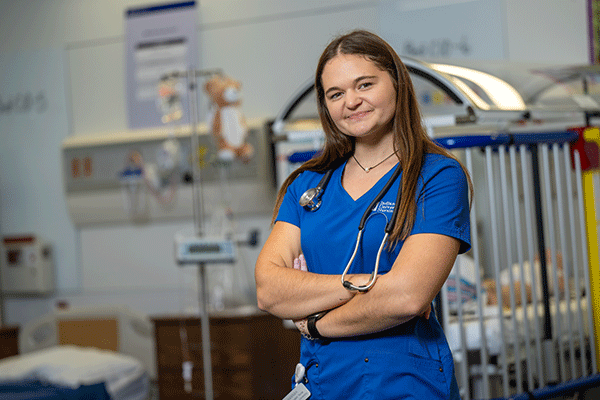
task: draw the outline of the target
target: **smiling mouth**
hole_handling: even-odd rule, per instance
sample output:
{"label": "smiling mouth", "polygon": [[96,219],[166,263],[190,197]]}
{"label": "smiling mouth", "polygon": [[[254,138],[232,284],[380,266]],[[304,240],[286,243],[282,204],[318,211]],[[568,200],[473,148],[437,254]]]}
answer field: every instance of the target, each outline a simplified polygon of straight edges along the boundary
{"label": "smiling mouth", "polygon": [[351,114],[345,117],[345,119],[354,120],[359,120],[368,115],[371,111],[371,110],[367,111],[363,111]]}

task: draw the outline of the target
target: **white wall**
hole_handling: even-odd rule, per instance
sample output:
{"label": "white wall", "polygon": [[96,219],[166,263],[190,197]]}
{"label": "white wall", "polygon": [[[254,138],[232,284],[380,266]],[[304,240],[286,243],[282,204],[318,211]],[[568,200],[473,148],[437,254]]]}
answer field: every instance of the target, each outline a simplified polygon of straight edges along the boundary
{"label": "white wall", "polygon": [[555,0],[549,1],[527,0],[504,0],[506,4],[506,28],[507,60],[539,62],[558,64],[585,64],[589,63],[588,17],[587,0]]}
{"label": "white wall", "polygon": [[[57,301],[65,301],[73,305],[87,305],[99,302],[125,304],[151,314],[179,311],[197,306],[197,272],[192,268],[179,269],[172,259],[173,233],[192,226],[192,221],[177,221],[140,226],[101,226],[76,229],[70,222],[61,203],[49,205],[40,200],[42,214],[57,219],[64,225],[59,231],[44,230],[15,213],[25,211],[19,204],[4,201],[0,206],[5,212],[0,224],[0,234],[11,234],[27,229],[48,238],[63,255],[65,247],[70,258],[60,256],[56,258],[58,291],[51,299],[6,299],[5,323],[22,323],[52,308]],[[331,37],[350,28],[376,29],[376,3],[350,1],[306,2],[264,0],[242,3],[235,1],[199,1],[199,26],[200,68],[219,68],[244,83],[244,112],[247,118],[273,117],[292,93],[311,76],[321,50]],[[54,165],[46,172],[55,177],[54,192],[62,198],[61,175],[59,157],[60,142],[67,136],[122,132],[127,129],[124,98],[124,13],[127,8],[147,5],[147,1],[120,1],[54,0],[50,2],[0,2],[0,35],[8,39],[0,43],[0,54],[14,54],[18,51],[52,48],[64,65],[64,73],[59,77],[63,87],[61,95],[66,99],[67,109],[60,114],[68,123],[59,128],[43,132],[38,128],[35,135],[48,135],[54,139]],[[259,249],[241,248],[234,287],[252,301],[253,290],[252,271]],[[18,172],[22,166],[18,157],[11,157],[11,164],[2,163],[0,179],[6,176],[19,177],[23,188],[30,192],[40,191]],[[270,214],[243,218],[238,222],[242,231],[259,228],[264,239],[268,233]],[[22,120],[20,125],[10,125],[10,131],[19,131],[28,125]],[[209,271],[209,281],[218,276],[223,271]],[[27,145],[23,140],[13,146]],[[35,73],[45,74],[43,67]]]}
{"label": "white wall", "polygon": [[[189,220],[149,226],[106,226],[78,230],[69,221],[61,198],[63,192],[59,156],[60,142],[68,135],[84,135],[102,132],[118,132],[126,129],[124,94],[124,13],[126,9],[156,2],[133,0],[2,0],[0,4],[0,96],[29,88],[30,77],[14,73],[16,54],[50,52],[55,63],[51,73],[42,63],[32,74],[61,74],[56,76],[44,76],[47,82],[60,82],[53,95],[66,106],[47,116],[43,126],[23,115],[0,115],[0,235],[25,231],[42,234],[56,245],[57,294],[50,299],[6,299],[5,322],[21,324],[52,308],[56,300],[65,300],[74,305],[112,302],[129,305],[143,312],[154,313],[176,312],[194,304],[195,273],[177,271],[183,285],[163,285],[163,274],[154,274],[144,249],[159,241],[163,249],[172,239],[172,232],[191,224]],[[244,112],[248,118],[268,118],[274,116],[293,92],[311,76],[322,48],[334,35],[355,28],[364,28],[380,32],[381,11],[396,7],[400,10],[411,10],[476,6],[480,7],[483,0],[390,0],[370,1],[346,0],[203,0],[198,2],[200,68],[220,68],[244,84]],[[586,0],[496,0],[497,6],[494,42],[502,45],[504,57],[510,60],[561,63],[584,63],[588,61]],[[240,222],[244,228],[260,227],[265,236],[268,232],[268,215],[258,215]],[[102,263],[123,263],[123,281],[102,273]],[[82,263],[92,259],[99,263],[93,277],[82,277]],[[17,199],[7,200],[4,183],[17,180]],[[14,157],[15,151],[28,144],[28,139],[44,144],[44,148],[30,146],[25,157]],[[245,269],[251,271],[258,250],[248,250]],[[426,19],[427,13],[420,24],[439,30],[442,36],[451,34]],[[489,14],[479,12],[472,18],[479,18],[477,26],[484,26]],[[110,238],[111,257],[107,256],[106,242],[101,238]],[[145,273],[140,285],[132,282],[139,273]],[[40,198],[39,202],[23,201],[23,196]],[[87,279],[93,279],[93,288],[82,284]],[[27,139],[20,134],[26,131],[31,136]],[[452,28],[451,13],[448,24]],[[45,175],[36,175],[42,169]]]}
{"label": "white wall", "polygon": [[505,40],[503,32],[504,18],[503,19],[504,0],[472,0],[448,1],[401,1],[383,2],[380,7],[380,21],[382,33],[400,55],[425,59],[466,59],[499,60],[505,59]]}

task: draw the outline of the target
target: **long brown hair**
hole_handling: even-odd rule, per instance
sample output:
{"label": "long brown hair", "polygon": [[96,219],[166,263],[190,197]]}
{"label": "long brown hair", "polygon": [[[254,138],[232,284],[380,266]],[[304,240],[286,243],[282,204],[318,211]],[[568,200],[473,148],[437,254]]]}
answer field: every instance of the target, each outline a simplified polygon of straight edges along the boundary
{"label": "long brown hair", "polygon": [[[289,185],[300,173],[307,170],[321,172],[338,167],[350,157],[354,151],[354,138],[344,134],[337,128],[330,115],[326,105],[322,77],[323,70],[328,61],[340,54],[363,56],[374,63],[380,69],[389,73],[397,93],[395,114],[393,120],[394,147],[402,170],[401,183],[402,196],[394,229],[389,238],[391,244],[403,240],[409,235],[414,224],[416,212],[416,195],[417,185],[424,159],[425,153],[437,153],[455,159],[450,153],[431,140],[424,129],[417,99],[408,71],[393,48],[379,36],[365,30],[357,30],[336,38],[326,47],[319,60],[315,76],[315,86],[319,116],[325,135],[325,144],[319,155],[303,164],[293,172],[284,182],[278,193],[273,217],[275,221],[281,203]],[[472,187],[468,173],[463,166],[470,186]]]}

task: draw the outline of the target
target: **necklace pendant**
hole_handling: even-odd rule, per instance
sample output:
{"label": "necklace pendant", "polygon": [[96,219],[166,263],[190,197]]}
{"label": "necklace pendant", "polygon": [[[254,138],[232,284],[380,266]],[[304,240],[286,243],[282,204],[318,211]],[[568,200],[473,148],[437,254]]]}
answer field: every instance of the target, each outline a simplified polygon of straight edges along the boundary
{"label": "necklace pendant", "polygon": [[366,169],[365,167],[365,172],[368,173],[370,171],[371,167],[367,167]]}

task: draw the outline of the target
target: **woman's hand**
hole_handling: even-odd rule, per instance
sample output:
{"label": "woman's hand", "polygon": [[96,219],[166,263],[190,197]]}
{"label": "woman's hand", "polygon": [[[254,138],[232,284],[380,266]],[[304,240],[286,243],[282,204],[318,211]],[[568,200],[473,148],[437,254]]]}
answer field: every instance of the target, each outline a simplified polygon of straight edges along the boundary
{"label": "woman's hand", "polygon": [[293,320],[294,323],[297,328],[303,336],[310,338],[310,335],[308,331],[307,324],[307,318],[302,318],[304,319],[297,320]]}
{"label": "woman's hand", "polygon": [[295,258],[293,264],[293,268],[297,270],[304,271],[308,271],[306,260],[303,254],[300,254],[299,257]]}

